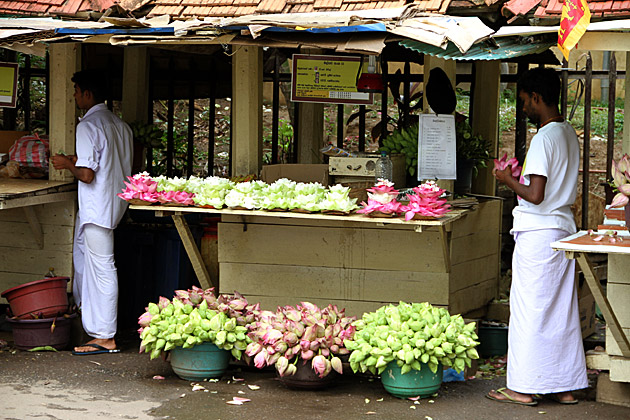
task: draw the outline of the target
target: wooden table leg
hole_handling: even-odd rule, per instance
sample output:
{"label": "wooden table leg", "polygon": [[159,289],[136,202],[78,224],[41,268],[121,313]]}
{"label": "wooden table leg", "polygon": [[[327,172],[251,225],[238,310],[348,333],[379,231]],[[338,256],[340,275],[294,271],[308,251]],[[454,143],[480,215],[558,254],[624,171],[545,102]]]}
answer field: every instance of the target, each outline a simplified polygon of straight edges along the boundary
{"label": "wooden table leg", "polygon": [[610,330],[612,335],[620,349],[622,354],[626,357],[630,357],[630,344],[621,327],[617,318],[614,313],[606,296],[604,293],[599,280],[590,261],[585,253],[579,252],[575,256],[585,276],[586,282],[594,296],[595,301],[599,307]]}
{"label": "wooden table leg", "polygon": [[445,267],[445,272],[449,274],[451,267],[450,256],[450,252],[448,240],[448,233],[444,224],[439,226],[440,237],[442,244],[443,255]]}
{"label": "wooden table leg", "polygon": [[172,217],[187,254],[191,262],[201,287],[204,289],[208,289],[212,286],[216,287],[216,284],[213,283],[207,270],[189,227],[183,215],[179,214],[173,214]]}

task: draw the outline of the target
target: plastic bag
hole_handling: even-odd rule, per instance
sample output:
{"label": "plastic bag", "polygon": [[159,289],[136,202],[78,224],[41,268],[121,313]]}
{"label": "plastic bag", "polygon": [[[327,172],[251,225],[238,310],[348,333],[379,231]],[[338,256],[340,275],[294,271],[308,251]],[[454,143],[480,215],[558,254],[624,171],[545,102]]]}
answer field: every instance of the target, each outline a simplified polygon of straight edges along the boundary
{"label": "plastic bag", "polygon": [[18,163],[20,167],[20,172],[22,176],[32,178],[39,178],[47,176],[49,165],[48,161],[49,153],[49,142],[47,136],[40,136],[36,133],[22,137],[13,144],[9,150],[9,159]]}

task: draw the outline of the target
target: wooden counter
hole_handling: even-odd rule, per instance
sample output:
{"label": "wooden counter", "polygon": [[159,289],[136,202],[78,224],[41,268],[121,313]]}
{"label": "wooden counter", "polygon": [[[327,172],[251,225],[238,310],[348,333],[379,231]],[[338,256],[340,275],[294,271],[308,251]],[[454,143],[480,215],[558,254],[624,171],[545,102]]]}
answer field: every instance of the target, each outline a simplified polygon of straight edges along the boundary
{"label": "wooden counter", "polygon": [[[481,201],[475,209],[457,210],[438,220],[408,222],[399,218],[372,218],[361,215],[340,216],[283,212],[236,210],[218,210],[176,207],[133,206],[129,208],[155,211],[159,215],[172,215],[180,218],[185,213],[213,213],[222,215],[218,230],[219,289],[222,294],[238,291],[254,302],[260,302],[265,308],[273,310],[279,305],[294,305],[305,299],[319,305],[335,304],[346,309],[348,314],[360,316],[364,311],[374,310],[384,304],[401,300],[419,302],[425,301],[448,308],[452,313],[467,313],[482,308],[497,295],[499,278],[500,250],[501,200],[492,199]],[[180,219],[178,229],[185,245],[187,235]],[[204,265],[193,262],[193,267]]]}
{"label": "wooden counter", "polygon": [[41,279],[53,266],[57,275],[72,277],[72,249],[74,225],[76,214],[77,187],[75,182],[32,179],[22,179],[0,178],[0,291],[28,282]]}

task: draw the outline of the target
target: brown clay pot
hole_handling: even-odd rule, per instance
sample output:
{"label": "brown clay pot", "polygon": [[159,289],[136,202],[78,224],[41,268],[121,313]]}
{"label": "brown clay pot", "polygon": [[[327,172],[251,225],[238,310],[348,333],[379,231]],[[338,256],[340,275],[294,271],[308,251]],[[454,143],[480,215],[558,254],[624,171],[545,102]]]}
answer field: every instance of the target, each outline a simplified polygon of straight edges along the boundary
{"label": "brown clay pot", "polygon": [[333,384],[338,377],[338,373],[333,370],[327,375],[322,378],[319,377],[312,368],[310,359],[305,365],[301,359],[296,364],[297,370],[294,375],[290,375],[279,377],[279,379],[286,387],[297,389],[308,389],[312,390],[325,388]]}

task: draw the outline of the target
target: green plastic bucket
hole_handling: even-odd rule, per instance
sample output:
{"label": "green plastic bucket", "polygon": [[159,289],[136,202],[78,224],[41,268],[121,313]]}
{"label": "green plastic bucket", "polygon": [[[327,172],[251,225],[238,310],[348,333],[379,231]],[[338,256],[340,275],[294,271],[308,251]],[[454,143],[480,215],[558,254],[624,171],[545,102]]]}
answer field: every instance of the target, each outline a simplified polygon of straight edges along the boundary
{"label": "green plastic bucket", "polygon": [[489,358],[493,356],[501,356],[507,354],[508,344],[508,326],[485,326],[481,325],[478,333],[479,341],[478,352],[481,358]]}
{"label": "green plastic bucket", "polygon": [[427,397],[432,395],[439,390],[443,379],[443,368],[440,363],[435,374],[431,371],[427,364],[421,364],[421,370],[415,370],[413,369],[405,374],[401,374],[401,369],[395,361],[389,363],[381,375],[381,381],[386,391],[398,398],[421,397]]}
{"label": "green plastic bucket", "polygon": [[186,349],[179,347],[174,348],[171,353],[171,366],[176,375],[184,380],[197,381],[205,379],[221,377],[228,367],[230,355],[229,351],[220,349],[212,343],[204,343]]}

